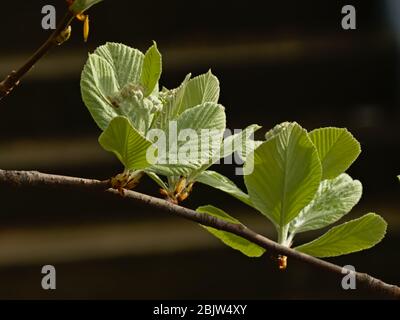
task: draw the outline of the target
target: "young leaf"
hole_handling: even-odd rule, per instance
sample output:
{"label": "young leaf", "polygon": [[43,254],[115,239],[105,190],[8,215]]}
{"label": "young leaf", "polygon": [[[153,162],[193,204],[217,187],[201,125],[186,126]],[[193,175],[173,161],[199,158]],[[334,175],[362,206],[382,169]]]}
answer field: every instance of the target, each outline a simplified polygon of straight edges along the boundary
{"label": "young leaf", "polygon": [[146,97],[150,95],[158,84],[162,71],[162,58],[160,53],[155,42],[154,42],[153,46],[149,48],[145,55],[143,65],[140,82],[145,89],[144,94]]}
{"label": "young leaf", "polygon": [[[197,149],[198,151],[197,159],[194,161],[201,163],[208,163],[212,161],[212,157],[220,148],[226,126],[226,121],[225,108],[221,105],[214,103],[207,102],[205,103],[187,110],[180,115],[177,120],[178,137],[182,130],[189,129],[194,130],[197,134],[198,139],[186,141],[179,143],[179,147],[184,144],[187,149]],[[210,130],[210,135],[207,143],[203,149],[202,147],[202,140],[203,136],[207,130]]]}
{"label": "young leaf", "polygon": [[129,120],[125,117],[118,116],[113,119],[107,129],[103,132],[99,138],[99,143],[106,151],[113,152],[128,170],[146,169],[149,165],[147,158],[147,150],[152,144],[147,140],[130,124]]}
{"label": "young leaf", "polygon": [[87,10],[92,6],[104,0],[75,0],[71,6],[70,5],[70,9],[73,13],[78,14],[83,12]]}
{"label": "young leaf", "polygon": [[265,133],[265,141],[268,141],[275,137],[280,133],[287,128],[291,126],[291,122],[284,122],[277,125]]}
{"label": "young leaf", "polygon": [[[249,126],[242,131],[236,134],[229,136],[223,140],[219,151],[220,155],[215,157],[215,160],[219,160],[226,157],[230,156],[233,152],[238,152],[243,161],[245,161],[248,154],[254,151],[262,142],[249,139],[254,133],[262,127],[254,124]],[[211,161],[199,168],[191,174],[190,179],[197,180],[198,175],[204,172],[215,163]]]}
{"label": "young leaf", "polygon": [[84,102],[98,126],[103,130],[107,128],[111,120],[118,115],[125,115],[126,112],[113,101],[113,97],[129,83],[137,83],[139,80],[140,72],[143,62],[143,54],[139,51],[121,44],[112,43],[108,43],[96,49],[94,53],[90,55],[84,67],[81,77],[81,88],[82,98]]}
{"label": "young leaf", "polygon": [[[207,230],[216,237],[220,239],[224,243],[234,249],[238,250],[244,254],[249,257],[259,257],[263,255],[265,251],[265,249],[241,237],[228,232],[218,230],[210,227],[202,226]],[[232,217],[223,211],[215,207],[209,205],[208,206],[199,207],[196,211],[210,215],[218,218],[227,222],[238,224],[242,224],[238,220]]]}
{"label": "young leaf", "polygon": [[322,165],[323,171],[322,179],[332,179],[336,177],[347,170],[350,166],[357,158],[361,152],[361,148],[359,143],[347,129],[329,127],[331,128],[323,128],[314,130],[309,134],[311,139],[318,151]]}
{"label": "young leaf", "polygon": [[214,171],[209,170],[202,172],[198,177],[197,175],[196,181],[207,185],[220,190],[227,193],[241,201],[251,206],[250,200],[249,196],[245,193],[230,180],[226,177]]}
{"label": "young leaf", "polygon": [[294,248],[299,251],[320,258],[337,256],[351,253],[371,248],[382,240],[386,232],[387,224],[383,218],[373,213],[369,213],[358,219],[354,220],[348,222],[332,228],[325,234],[313,241]]}
{"label": "young leaf", "polygon": [[209,71],[208,73],[198,76],[190,80],[187,85],[183,99],[182,107],[180,112],[204,103],[207,102],[212,102],[217,103],[219,98],[220,88],[218,79]]}
{"label": "young leaf", "polygon": [[119,114],[117,112],[112,106],[107,97],[115,93],[119,89],[117,80],[115,76],[113,67],[104,59],[97,55],[91,54],[83,70],[81,80],[81,88],[82,98],[93,118],[99,127],[103,130],[105,130],[111,120]]}
{"label": "young leaf", "polygon": [[153,124],[152,128],[167,130],[171,120],[176,120],[181,113],[181,108],[186,87],[190,79],[191,75],[189,73],[179,87],[171,90],[164,89],[160,94],[164,101],[163,107],[156,115]]}
{"label": "young leaf", "polygon": [[251,201],[255,207],[271,220],[278,226],[282,227],[286,225],[297,216],[300,212],[313,198],[319,186],[321,178],[321,166],[316,149],[309,138],[306,131],[296,123],[292,123],[287,126],[278,134],[258,147],[247,159],[244,168],[244,179]]}
{"label": "young leaf", "polygon": [[143,53],[136,49],[130,47],[123,44],[117,43],[111,43],[109,42],[97,48],[93,53],[105,59],[113,68],[117,79],[119,84],[119,89],[122,89],[127,83],[137,84],[139,83],[144,59]]}
{"label": "young leaf", "polygon": [[240,155],[241,158],[243,162],[246,162],[248,156],[263,143],[263,141],[253,140],[248,140],[245,147],[241,150]]}
{"label": "young leaf", "polygon": [[253,152],[255,148],[259,146],[261,142],[253,140],[249,138],[258,130],[262,127],[256,124],[254,124],[249,126],[240,132],[233,135],[231,135],[224,139],[223,144],[221,150],[221,159],[229,156],[233,153],[237,151],[239,152],[243,160],[245,161],[249,153]]}
{"label": "young leaf", "polygon": [[346,174],[342,174],[335,179],[322,181],[314,198],[300,213],[291,223],[289,231],[293,233],[298,233],[313,230],[321,229],[337,221],[345,215],[350,212],[353,207],[359,202],[362,194],[362,185],[358,180],[354,180]]}
{"label": "young leaf", "polygon": [[[167,139],[172,141],[172,144],[176,144],[176,152],[169,150],[158,150],[159,158],[164,159],[166,163],[151,166],[151,171],[159,174],[168,176],[173,175],[180,175],[187,176],[207,163],[211,161],[214,154],[219,151],[226,123],[224,107],[218,104],[212,103],[206,103],[204,104],[187,110],[180,115],[177,120],[177,130],[175,138],[173,132],[168,132]],[[201,138],[205,131],[212,130],[213,134],[211,138],[214,138],[204,147],[202,147]],[[195,137],[188,140],[179,138],[179,137],[187,128],[195,133]],[[167,145],[171,148],[171,142]]]}

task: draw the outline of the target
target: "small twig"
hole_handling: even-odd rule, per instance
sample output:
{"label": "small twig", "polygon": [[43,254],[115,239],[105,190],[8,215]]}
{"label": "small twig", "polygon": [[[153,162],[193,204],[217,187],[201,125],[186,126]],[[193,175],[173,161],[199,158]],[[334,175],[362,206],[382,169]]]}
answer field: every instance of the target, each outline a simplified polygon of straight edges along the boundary
{"label": "small twig", "polygon": [[[343,276],[342,272],[343,268],[337,265],[328,262],[302,253],[279,244],[257,233],[242,225],[229,223],[212,216],[179,206],[164,200],[152,197],[147,195],[132,191],[125,191],[123,199],[148,206],[192,221],[207,226],[217,229],[229,232],[242,237],[266,249],[273,254],[286,256],[309,264],[322,270],[328,272]],[[29,186],[30,187],[45,186],[59,188],[68,188],[79,189],[97,192],[106,192],[115,196],[121,197],[120,193],[116,190],[109,188],[111,184],[109,180],[103,181],[39,173],[35,171],[10,171],[0,170],[0,185],[15,187]],[[400,299],[400,287],[386,283],[367,274],[356,272],[356,277],[358,284],[362,285],[369,289],[387,297]]]}
{"label": "small twig", "polygon": [[60,34],[63,31],[69,26],[74,18],[74,14],[69,10],[68,11],[58,25],[56,29],[50,36],[34,54],[16,71],[12,71],[4,80],[0,82],[0,100],[7,96],[19,83],[23,76],[29,72],[32,68],[46,53],[59,44],[56,39]]}

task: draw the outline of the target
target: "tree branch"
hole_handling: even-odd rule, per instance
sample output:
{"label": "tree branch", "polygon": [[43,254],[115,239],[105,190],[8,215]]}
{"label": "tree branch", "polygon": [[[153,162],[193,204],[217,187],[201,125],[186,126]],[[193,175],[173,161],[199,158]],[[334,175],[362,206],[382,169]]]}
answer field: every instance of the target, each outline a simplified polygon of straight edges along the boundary
{"label": "tree branch", "polygon": [[[229,232],[242,237],[266,249],[273,254],[286,256],[306,263],[324,271],[332,273],[343,277],[342,271],[342,267],[283,246],[257,233],[242,225],[229,223],[209,215],[197,212],[193,210],[176,205],[166,201],[133,191],[125,191],[124,199],[149,206],[155,209],[163,211],[209,227]],[[110,180],[103,181],[47,174],[34,171],[10,171],[0,170],[0,185],[12,187],[32,187],[45,186],[55,188],[69,188],[85,190],[96,192],[106,192],[117,197],[121,197],[118,191],[110,188]],[[357,273],[356,274],[357,283],[383,296],[400,299],[400,287],[386,283],[365,273]]]}
{"label": "tree branch", "polygon": [[44,55],[54,47],[60,44],[57,40],[57,38],[63,30],[64,30],[68,27],[74,18],[73,14],[69,9],[63,18],[58,25],[56,29],[50,36],[32,56],[16,71],[12,71],[4,80],[0,82],[0,100],[7,96],[19,83],[23,77]]}

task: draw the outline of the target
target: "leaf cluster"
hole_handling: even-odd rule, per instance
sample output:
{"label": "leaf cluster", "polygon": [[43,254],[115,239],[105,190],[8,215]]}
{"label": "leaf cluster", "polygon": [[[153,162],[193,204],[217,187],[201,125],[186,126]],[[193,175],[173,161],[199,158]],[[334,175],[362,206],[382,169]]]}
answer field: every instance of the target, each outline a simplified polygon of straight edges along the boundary
{"label": "leaf cluster", "polygon": [[[361,152],[360,144],[346,129],[330,127],[308,131],[295,122],[285,122],[266,132],[264,141],[254,141],[251,136],[261,127],[252,125],[235,135],[223,138],[226,127],[225,108],[219,103],[220,85],[218,79],[210,72],[193,78],[189,73],[176,89],[160,88],[159,83],[162,71],[162,57],[155,43],[144,53],[122,44],[106,43],[90,55],[82,73],[81,82],[82,99],[102,132],[98,141],[104,149],[115,154],[124,167],[124,172],[113,179],[114,187],[121,190],[135,186],[142,175],[146,174],[160,186],[162,194],[175,203],[182,201],[189,195],[195,182],[202,183],[227,193],[255,209],[272,223],[276,230],[279,244],[291,247],[296,235],[303,232],[322,229],[332,225],[346,215],[360,200],[362,193],[362,184],[345,173]],[[381,217],[372,212],[357,219],[335,226],[318,238],[294,249],[318,257],[328,257],[351,253],[372,247],[384,237],[387,225]],[[243,191],[227,178],[209,169],[212,163],[235,152],[239,153],[244,163],[244,181],[247,191]],[[251,257],[259,257],[264,253],[264,249],[240,237],[227,232],[205,227],[211,233],[229,246]],[[211,130],[210,147],[205,149],[195,140],[181,139],[180,133],[188,128],[200,136],[204,130]],[[166,133],[169,148],[189,151],[184,161],[160,147],[160,137],[151,136],[155,129]],[[220,209],[209,205],[198,208],[199,212],[205,213],[236,224],[242,224]],[[164,162],[150,161],[150,155]],[[176,127],[172,128],[170,123],[175,123]]]}

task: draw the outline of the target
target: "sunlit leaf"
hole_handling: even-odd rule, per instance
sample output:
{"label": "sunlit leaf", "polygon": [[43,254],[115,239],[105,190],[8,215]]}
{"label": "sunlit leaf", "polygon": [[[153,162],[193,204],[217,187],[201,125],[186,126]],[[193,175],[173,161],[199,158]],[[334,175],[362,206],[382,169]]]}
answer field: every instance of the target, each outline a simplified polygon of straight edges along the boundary
{"label": "sunlit leaf", "polygon": [[295,249],[304,253],[317,257],[332,257],[352,253],[373,247],[382,240],[386,232],[387,224],[383,218],[373,213],[369,213],[358,219],[354,220],[348,222],[332,228],[322,236],[313,241],[297,247]]}
{"label": "sunlit leaf", "polygon": [[259,146],[262,142],[254,141],[253,137],[255,132],[262,127],[256,124],[253,124],[242,130],[238,133],[229,136],[224,139],[223,144],[221,148],[221,157],[224,158],[230,156],[234,152],[238,151],[244,162],[246,159],[248,154],[254,151],[255,148]]}
{"label": "sunlit leaf", "polygon": [[107,128],[111,120],[118,115],[122,115],[131,118],[132,108],[125,108],[120,96],[125,95],[124,92],[129,90],[128,84],[138,82],[143,60],[143,54],[136,50],[120,44],[108,43],[98,48],[94,53],[90,55],[84,67],[81,78],[81,88],[82,98],[93,118],[99,127],[103,130]]}
{"label": "sunlit leaf", "polygon": [[[176,121],[176,134],[172,131],[168,131],[168,147],[163,150],[158,150],[159,159],[163,159],[164,163],[153,165],[150,170],[161,175],[180,175],[187,176],[207,163],[211,162],[214,154],[218,152],[220,147],[226,123],[224,107],[214,103],[207,103],[187,110],[180,115]],[[202,137],[208,137],[207,142],[202,144]],[[176,150],[172,150],[172,145],[176,146]],[[204,132],[209,132],[209,136]],[[191,132],[193,136],[189,135]]]}
{"label": "sunlit leaf", "polygon": [[[263,255],[265,251],[265,249],[241,237],[231,233],[219,230],[210,227],[202,226],[207,230],[216,237],[220,239],[223,243],[229,246],[234,249],[238,250],[244,254],[249,257],[259,257]],[[209,205],[207,206],[199,207],[197,210],[198,212],[208,214],[215,217],[230,223],[237,224],[242,224],[238,220],[232,217],[223,211],[215,207]]]}
{"label": "sunlit leaf", "polygon": [[256,149],[254,153],[247,158],[244,169],[245,177],[244,175],[245,182],[252,204],[276,225],[281,227],[286,225],[297,216],[304,207],[313,199],[321,181],[321,166],[316,149],[309,138],[307,132],[296,123],[292,123],[274,137],[264,143]]}
{"label": "sunlit leaf", "polygon": [[361,148],[359,143],[347,129],[329,127],[331,128],[324,128],[313,130],[315,131],[310,132],[310,138],[316,147],[318,151],[322,165],[323,171],[322,179],[331,179],[346,171],[357,158],[361,152]]}
{"label": "sunlit leaf", "polygon": [[82,97],[92,116],[95,121],[102,130],[105,130],[112,119],[118,115],[117,112],[110,102],[108,97],[115,93],[119,88],[112,66],[104,59],[94,54],[89,56],[89,58],[83,70],[81,82],[81,87]]}
{"label": "sunlit leaf", "polygon": [[100,145],[107,151],[114,153],[122,163],[126,169],[131,170],[145,169],[149,166],[149,162],[147,160],[147,150],[152,144],[147,140],[130,124],[129,120],[125,117],[118,116],[113,119],[107,129],[103,132],[99,138]]}
{"label": "sunlit leaf", "polygon": [[[240,165],[245,161],[248,154],[254,151],[262,142],[258,141],[255,141],[251,138],[255,131],[259,130],[261,127],[257,125],[250,125],[245,129],[235,134],[229,136],[223,139],[222,143],[219,149],[219,154],[215,154],[213,157],[214,161],[206,163],[191,174],[190,179],[197,180],[198,175],[204,172],[214,164],[214,162],[230,156],[234,157],[232,153],[237,152],[239,155],[240,159],[236,158],[236,154],[234,159],[224,159],[232,162],[234,161],[244,161],[241,163],[235,162]],[[215,150],[217,153],[218,151],[216,148]]]}
{"label": "sunlit leaf", "polygon": [[298,233],[311,230],[321,229],[337,221],[345,215],[350,212],[353,207],[359,202],[362,194],[362,185],[358,180],[354,180],[346,174],[343,174],[334,179],[322,181],[316,194],[312,202],[303,209],[300,213],[291,223],[290,228],[290,232]]}
{"label": "sunlit leaf", "polygon": [[249,196],[245,193],[230,180],[226,177],[214,171],[207,170],[203,172],[198,176],[197,175],[196,181],[205,184],[222,191],[227,193],[245,203],[251,206]]}
{"label": "sunlit leaf", "polygon": [[156,43],[154,43],[152,47],[149,48],[145,55],[142,70],[140,83],[144,86],[144,95],[149,96],[153,91],[158,84],[162,71],[162,58],[160,53],[158,50]]}
{"label": "sunlit leaf", "polygon": [[220,88],[218,78],[209,71],[208,73],[198,76],[189,80],[188,84],[187,84],[180,112],[204,103],[209,102],[217,103],[219,98]]}
{"label": "sunlit leaf", "polygon": [[181,85],[177,88],[170,90],[164,89],[160,94],[163,100],[163,106],[161,110],[155,115],[155,119],[152,128],[156,129],[167,130],[169,125],[169,121],[176,120],[181,113],[181,108],[186,87],[192,74],[188,74],[185,78]]}
{"label": "sunlit leaf", "polygon": [[97,55],[105,59],[112,67],[115,73],[115,77],[118,79],[119,89],[122,89],[126,84],[130,83],[139,84],[144,58],[143,53],[138,50],[125,45],[124,44],[107,42],[106,44],[99,47],[95,50],[93,54]]}

